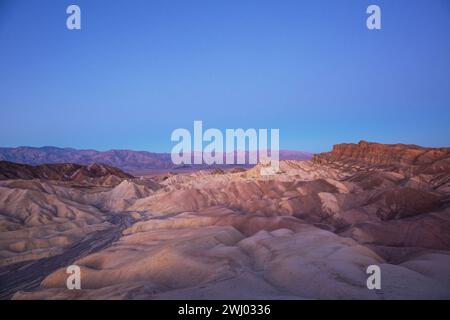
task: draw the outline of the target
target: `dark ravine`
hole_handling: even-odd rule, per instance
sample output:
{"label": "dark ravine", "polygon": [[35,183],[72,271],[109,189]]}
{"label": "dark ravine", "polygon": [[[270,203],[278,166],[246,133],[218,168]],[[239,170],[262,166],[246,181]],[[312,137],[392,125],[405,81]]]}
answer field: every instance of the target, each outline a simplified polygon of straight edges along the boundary
{"label": "dark ravine", "polygon": [[109,229],[96,232],[65,250],[62,254],[33,261],[27,261],[5,266],[0,268],[0,300],[11,299],[16,292],[22,290],[31,291],[39,286],[44,278],[58,269],[66,267],[70,265],[75,261],[90,254],[97,252],[106,248],[119,239],[123,230],[127,228],[137,221],[126,213],[112,214],[109,222],[115,225]]}

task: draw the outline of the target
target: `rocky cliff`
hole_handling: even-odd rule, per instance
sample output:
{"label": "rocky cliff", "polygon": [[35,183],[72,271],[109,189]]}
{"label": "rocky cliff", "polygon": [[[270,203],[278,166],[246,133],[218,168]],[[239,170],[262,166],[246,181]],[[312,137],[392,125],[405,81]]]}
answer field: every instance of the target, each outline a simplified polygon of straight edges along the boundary
{"label": "rocky cliff", "polygon": [[336,162],[345,164],[359,162],[362,164],[375,165],[385,165],[397,167],[409,167],[422,172],[429,171],[434,173],[440,171],[446,171],[450,169],[450,148],[426,148],[415,145],[397,144],[385,144],[361,141],[357,144],[351,144],[345,143],[335,145],[331,152],[327,152],[314,155],[313,161],[319,164],[334,163]]}

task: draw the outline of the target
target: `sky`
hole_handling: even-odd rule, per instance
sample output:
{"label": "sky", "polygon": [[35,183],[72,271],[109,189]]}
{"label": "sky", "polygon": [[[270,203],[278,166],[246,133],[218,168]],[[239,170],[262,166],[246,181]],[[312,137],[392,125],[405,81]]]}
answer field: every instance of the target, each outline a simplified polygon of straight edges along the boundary
{"label": "sky", "polygon": [[[0,0],[0,147],[52,146],[102,150],[127,149],[169,152],[175,143],[170,140],[171,132],[179,127],[193,130],[193,120],[202,120],[204,128],[280,129],[280,148],[316,152],[329,150],[333,144],[363,140],[387,143],[411,143],[426,146],[450,146],[450,0],[349,0],[341,1],[309,0],[115,0]],[[371,3],[381,7],[381,31],[366,28],[367,8]],[[81,9],[81,30],[68,30],[66,7],[76,3]]]}

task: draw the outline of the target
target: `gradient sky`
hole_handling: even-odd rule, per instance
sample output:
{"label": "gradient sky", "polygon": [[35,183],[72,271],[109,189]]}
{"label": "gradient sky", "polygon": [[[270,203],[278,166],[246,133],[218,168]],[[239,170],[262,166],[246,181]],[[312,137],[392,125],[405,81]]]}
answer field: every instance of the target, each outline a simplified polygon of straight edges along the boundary
{"label": "gradient sky", "polygon": [[[202,120],[206,128],[279,128],[281,148],[318,152],[327,150],[336,143],[364,140],[392,143],[400,142],[431,146],[450,146],[450,0],[338,1],[234,0],[131,0],[126,1],[80,0],[0,0],[0,146],[57,146],[105,150],[115,148],[169,152],[174,144],[170,140],[171,131],[177,128],[192,128],[194,120]],[[66,7],[72,3],[80,5],[82,12],[82,31],[69,31],[66,27]],[[366,9],[369,4],[378,4],[382,11],[382,31],[369,31],[366,27]]]}

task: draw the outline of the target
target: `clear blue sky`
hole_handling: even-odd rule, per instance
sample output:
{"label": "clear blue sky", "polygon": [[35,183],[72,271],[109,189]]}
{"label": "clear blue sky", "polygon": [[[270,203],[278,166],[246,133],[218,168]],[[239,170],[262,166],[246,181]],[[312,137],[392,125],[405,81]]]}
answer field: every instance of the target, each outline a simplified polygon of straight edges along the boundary
{"label": "clear blue sky", "polygon": [[[305,150],[314,152],[326,150],[336,143],[366,140],[390,143],[401,142],[432,146],[450,146],[450,0],[340,1],[232,0],[133,0],[129,1],[77,0],[0,0],[0,146],[53,146],[101,149],[119,148],[158,151],[171,151],[170,133],[177,128],[192,128],[194,120],[203,120],[205,127],[226,128],[280,128],[281,148]],[[69,31],[66,27],[66,7],[72,3],[80,5],[82,12],[82,31]],[[382,10],[382,31],[369,31],[366,27],[366,9],[369,4],[378,4]]]}

